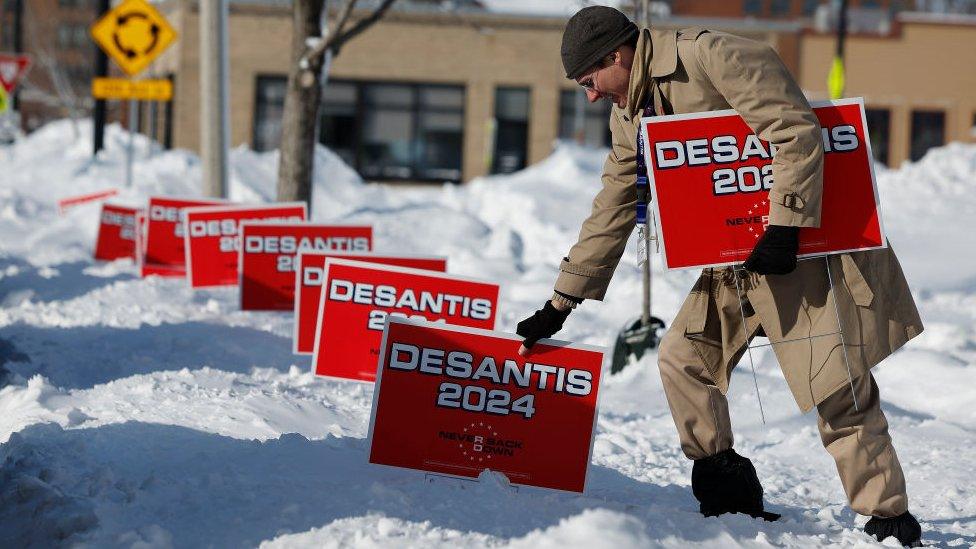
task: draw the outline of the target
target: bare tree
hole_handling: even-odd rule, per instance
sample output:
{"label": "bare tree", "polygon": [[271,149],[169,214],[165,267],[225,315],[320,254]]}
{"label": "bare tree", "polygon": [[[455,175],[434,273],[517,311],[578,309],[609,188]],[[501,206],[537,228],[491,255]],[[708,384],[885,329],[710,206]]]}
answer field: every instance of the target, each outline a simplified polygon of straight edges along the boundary
{"label": "bare tree", "polygon": [[283,111],[277,195],[279,201],[303,200],[310,205],[315,140],[321,95],[320,81],[327,58],[336,57],[343,45],[380,19],[396,0],[383,0],[369,13],[354,22],[352,16],[357,0],[345,0],[334,22],[325,29],[321,23],[323,11],[329,9],[328,0],[294,0],[292,58]]}

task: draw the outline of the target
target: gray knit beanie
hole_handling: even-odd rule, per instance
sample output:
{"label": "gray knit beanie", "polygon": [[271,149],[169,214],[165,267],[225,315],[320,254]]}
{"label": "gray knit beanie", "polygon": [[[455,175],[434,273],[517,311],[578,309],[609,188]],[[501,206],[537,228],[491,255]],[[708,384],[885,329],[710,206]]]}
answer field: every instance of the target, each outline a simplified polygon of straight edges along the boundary
{"label": "gray knit beanie", "polygon": [[562,38],[561,55],[567,78],[575,79],[582,75],[584,71],[597,63],[600,59],[609,54],[620,45],[631,40],[639,34],[638,27],[624,14],[618,10],[607,6],[592,6],[581,9],[568,21]]}

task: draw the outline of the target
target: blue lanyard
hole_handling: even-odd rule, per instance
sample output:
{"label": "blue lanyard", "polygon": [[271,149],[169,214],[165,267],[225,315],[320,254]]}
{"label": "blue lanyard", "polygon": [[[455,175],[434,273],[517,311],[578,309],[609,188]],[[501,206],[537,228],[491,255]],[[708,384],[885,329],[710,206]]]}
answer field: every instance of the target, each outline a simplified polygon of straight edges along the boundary
{"label": "blue lanyard", "polygon": [[[638,127],[637,136],[637,152],[636,156],[637,168],[636,188],[637,194],[637,208],[636,215],[638,224],[646,225],[648,220],[647,212],[649,200],[649,184],[646,160],[644,157],[644,145],[642,133],[642,128]],[[647,104],[643,110],[643,117],[655,115],[653,104],[649,97]]]}

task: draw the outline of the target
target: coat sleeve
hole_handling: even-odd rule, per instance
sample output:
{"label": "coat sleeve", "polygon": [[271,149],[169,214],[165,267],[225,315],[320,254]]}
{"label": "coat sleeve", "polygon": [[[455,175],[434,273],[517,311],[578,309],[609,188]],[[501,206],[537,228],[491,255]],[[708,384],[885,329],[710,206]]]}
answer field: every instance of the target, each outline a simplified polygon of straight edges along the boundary
{"label": "coat sleeve", "polygon": [[613,273],[622,255],[636,222],[636,130],[631,122],[623,120],[623,111],[614,107],[610,122],[612,147],[604,166],[601,189],[593,200],[591,213],[582,226],[578,240],[560,266],[560,272],[555,285],[556,291],[583,299],[603,299]]}
{"label": "coat sleeve", "polygon": [[769,194],[769,224],[805,227],[819,227],[822,194],[823,152],[819,122],[799,87],[775,51],[766,44],[728,34],[710,32],[701,35],[696,42],[697,57],[701,68],[715,88],[738,113],[758,136],[777,148],[772,165],[773,186]]}

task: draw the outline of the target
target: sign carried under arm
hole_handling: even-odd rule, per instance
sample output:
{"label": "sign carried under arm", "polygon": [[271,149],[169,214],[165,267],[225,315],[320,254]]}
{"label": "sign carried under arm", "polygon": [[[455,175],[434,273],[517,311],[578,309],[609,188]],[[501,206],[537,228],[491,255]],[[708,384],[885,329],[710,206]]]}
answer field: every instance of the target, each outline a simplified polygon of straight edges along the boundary
{"label": "sign carried under arm", "polygon": [[[740,263],[748,257],[767,226],[770,200],[803,200],[795,195],[776,195],[772,169],[777,147],[760,139],[734,110],[647,117],[641,121],[648,172],[666,267],[670,269],[715,267]],[[822,126],[823,168],[823,188],[819,228],[805,227],[800,230],[799,257],[806,257],[886,247],[879,200],[862,100],[858,98],[813,104],[813,111]]]}

